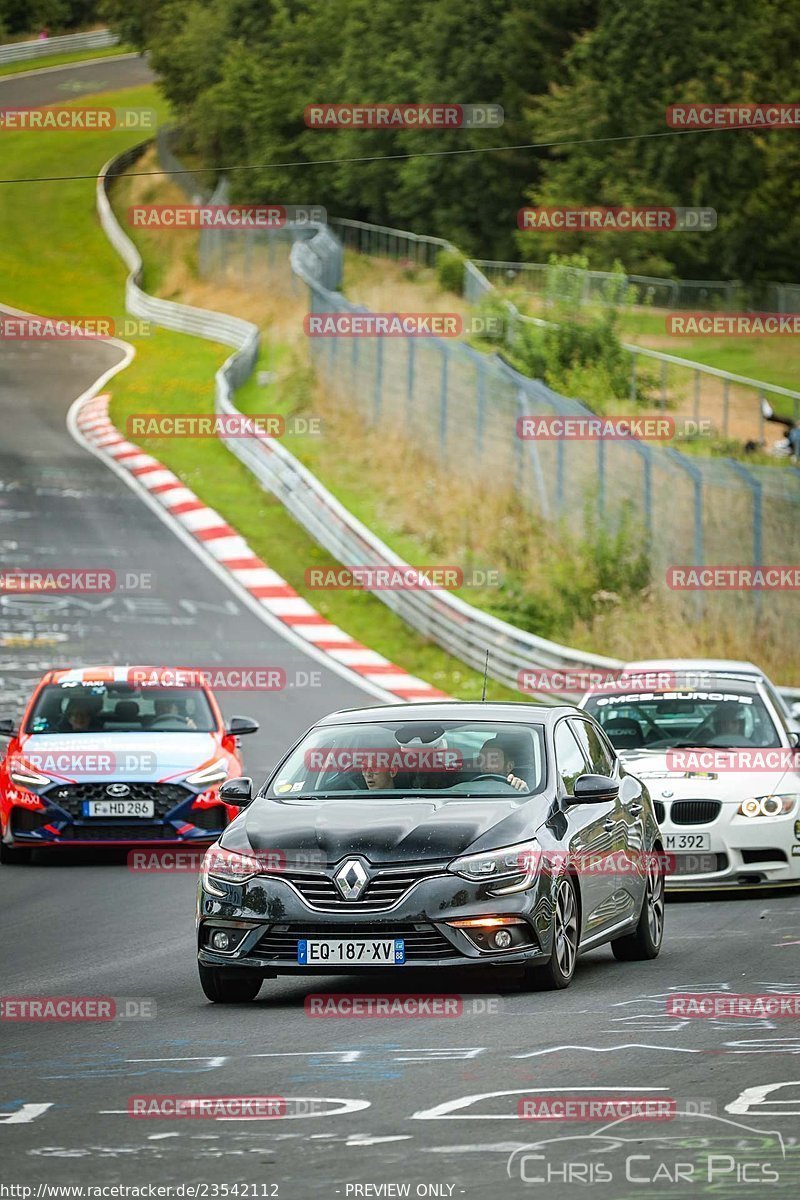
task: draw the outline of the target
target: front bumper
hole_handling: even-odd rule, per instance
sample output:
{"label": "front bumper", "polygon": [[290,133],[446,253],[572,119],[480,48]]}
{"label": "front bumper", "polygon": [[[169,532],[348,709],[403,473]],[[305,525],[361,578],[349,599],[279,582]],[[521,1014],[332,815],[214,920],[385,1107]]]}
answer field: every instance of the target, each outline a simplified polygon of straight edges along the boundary
{"label": "front bumper", "polygon": [[41,807],[11,802],[2,841],[10,847],[53,847],[185,844],[209,845],[219,837],[227,824],[227,809],[221,802],[195,807],[195,800],[202,794],[182,785],[141,784],[135,781],[111,780],[128,783],[133,793],[144,790],[153,798],[154,816],[145,818],[86,817],[83,810],[84,794],[94,796],[97,785],[52,786],[38,793]]}
{"label": "front bumper", "polygon": [[[246,968],[268,975],[287,974],[321,975],[374,973],[376,969],[398,970],[398,966],[360,966],[354,963],[305,966],[298,964],[297,943],[303,938],[359,939],[364,938],[404,938],[406,955],[405,968],[501,966],[546,959],[551,947],[549,877],[543,877],[528,891],[509,896],[491,897],[484,885],[470,883],[450,874],[435,874],[422,879],[388,910],[359,912],[352,907],[344,911],[321,910],[308,904],[290,882],[278,876],[262,876],[243,885],[218,885],[227,891],[224,899],[210,894],[200,882],[198,893],[198,961],[205,966],[229,969]],[[506,950],[479,949],[476,935],[449,925],[448,921],[495,916],[518,918],[521,924],[514,927],[525,943]],[[233,953],[218,953],[206,945],[211,930],[223,928],[245,932]]]}
{"label": "front bumper", "polygon": [[677,870],[667,875],[667,888],[672,891],[800,884],[800,823],[795,812],[785,816],[761,818],[746,818],[737,814],[738,803],[724,802],[718,818],[706,825],[688,825],[672,824],[668,818],[660,825],[667,846],[670,836],[705,834],[709,837],[709,850],[668,850],[675,857]]}

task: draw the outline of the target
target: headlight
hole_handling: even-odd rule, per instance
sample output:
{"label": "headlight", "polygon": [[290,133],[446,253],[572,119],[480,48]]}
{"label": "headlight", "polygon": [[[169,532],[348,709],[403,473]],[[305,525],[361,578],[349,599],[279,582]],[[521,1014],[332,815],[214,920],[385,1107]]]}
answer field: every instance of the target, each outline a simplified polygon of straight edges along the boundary
{"label": "headlight", "polygon": [[22,787],[40,787],[45,786],[53,782],[51,778],[37,771],[26,764],[18,758],[10,768],[9,773],[13,782]]}
{"label": "headlight", "polygon": [[193,786],[204,787],[209,787],[222,782],[227,779],[228,775],[227,761],[222,758],[201,768],[192,774],[186,777],[186,782]]}
{"label": "headlight", "polygon": [[504,886],[492,887],[492,895],[503,895],[518,892],[530,887],[536,877],[540,863],[541,849],[535,838],[530,841],[496,850],[488,851],[455,859],[448,866],[448,871],[475,882],[503,882]]}
{"label": "headlight", "polygon": [[257,857],[222,849],[219,845],[214,845],[209,848],[204,856],[202,866],[203,887],[213,895],[224,897],[228,893],[214,886],[214,881],[218,881],[239,884],[261,873],[261,865]]}
{"label": "headlight", "polygon": [[787,795],[771,795],[758,798],[747,799],[740,804],[737,814],[751,818],[781,816],[790,814],[793,810],[798,797],[794,794]]}

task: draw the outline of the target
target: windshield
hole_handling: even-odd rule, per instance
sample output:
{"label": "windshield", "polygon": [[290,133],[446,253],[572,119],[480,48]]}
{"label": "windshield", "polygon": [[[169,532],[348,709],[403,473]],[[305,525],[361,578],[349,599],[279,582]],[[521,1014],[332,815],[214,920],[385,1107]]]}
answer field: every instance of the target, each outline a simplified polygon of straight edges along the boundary
{"label": "windshield", "polygon": [[584,708],[596,718],[615,747],[620,750],[643,748],[657,750],[679,747],[776,747],[781,744],[777,729],[762,700],[756,693],[744,694],[734,691],[704,691],[681,690],[672,692],[590,696]]}
{"label": "windshield", "polygon": [[313,730],[283,763],[269,789],[269,795],[302,794],[317,796],[376,795],[390,797],[398,792],[425,794],[442,791],[467,797],[540,793],[545,777],[543,726],[539,725],[445,720],[438,722],[411,721],[330,726]]}
{"label": "windshield", "polygon": [[112,733],[142,731],[155,734],[163,732],[211,732],[217,727],[206,696],[201,688],[134,687],[126,683],[77,684],[67,682],[45,686],[38,696],[26,728],[26,733],[53,734]]}

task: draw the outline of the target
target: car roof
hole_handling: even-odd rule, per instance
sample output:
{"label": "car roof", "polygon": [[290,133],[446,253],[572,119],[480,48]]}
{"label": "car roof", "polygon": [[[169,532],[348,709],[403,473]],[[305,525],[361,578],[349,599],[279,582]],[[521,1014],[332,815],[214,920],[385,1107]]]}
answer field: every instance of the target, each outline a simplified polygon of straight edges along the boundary
{"label": "car roof", "polygon": [[727,673],[763,676],[763,671],[751,662],[741,660],[689,658],[635,660],[625,664],[624,671],[650,671],[668,669],[678,671],[703,670],[712,673]]}
{"label": "car roof", "polygon": [[[629,688],[616,691],[611,687],[587,692],[581,703],[598,696],[623,699],[627,696],[646,694],[668,694],[681,691],[694,692],[704,692],[712,689],[692,678],[692,672],[673,672],[675,682],[654,686],[644,686],[639,689]],[[758,676],[718,672],[714,681],[715,690],[735,690],[745,694],[764,694],[762,677]]]}
{"label": "car roof", "polygon": [[[190,671],[192,668],[180,668],[163,665],[159,666],[151,664],[101,664],[90,666],[78,666],[55,668],[48,671],[41,680],[39,684],[84,683],[123,683],[128,682],[130,671],[158,674],[165,671]],[[204,680],[199,679],[196,686],[207,687]]]}
{"label": "car roof", "polygon": [[576,706],[568,705],[551,706],[518,702],[496,702],[440,701],[441,702],[393,704],[341,710],[327,715],[318,722],[316,727],[337,724],[353,724],[367,722],[459,720],[471,720],[501,721],[542,724],[552,724],[562,715],[586,716]]}

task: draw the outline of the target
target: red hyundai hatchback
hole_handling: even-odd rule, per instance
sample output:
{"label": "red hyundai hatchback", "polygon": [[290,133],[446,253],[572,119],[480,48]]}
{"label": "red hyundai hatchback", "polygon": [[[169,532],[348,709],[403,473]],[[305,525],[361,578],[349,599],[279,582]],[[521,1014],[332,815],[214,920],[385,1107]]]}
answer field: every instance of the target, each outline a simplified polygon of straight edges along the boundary
{"label": "red hyundai hatchback", "polygon": [[34,848],[97,845],[210,844],[239,810],[219,800],[219,784],[244,772],[237,738],[259,729],[256,721],[236,715],[226,722],[202,672],[162,667],[101,666],[49,671],[36,687],[18,727],[10,718],[0,720],[0,736],[10,739],[0,765],[0,863],[25,862]]}

